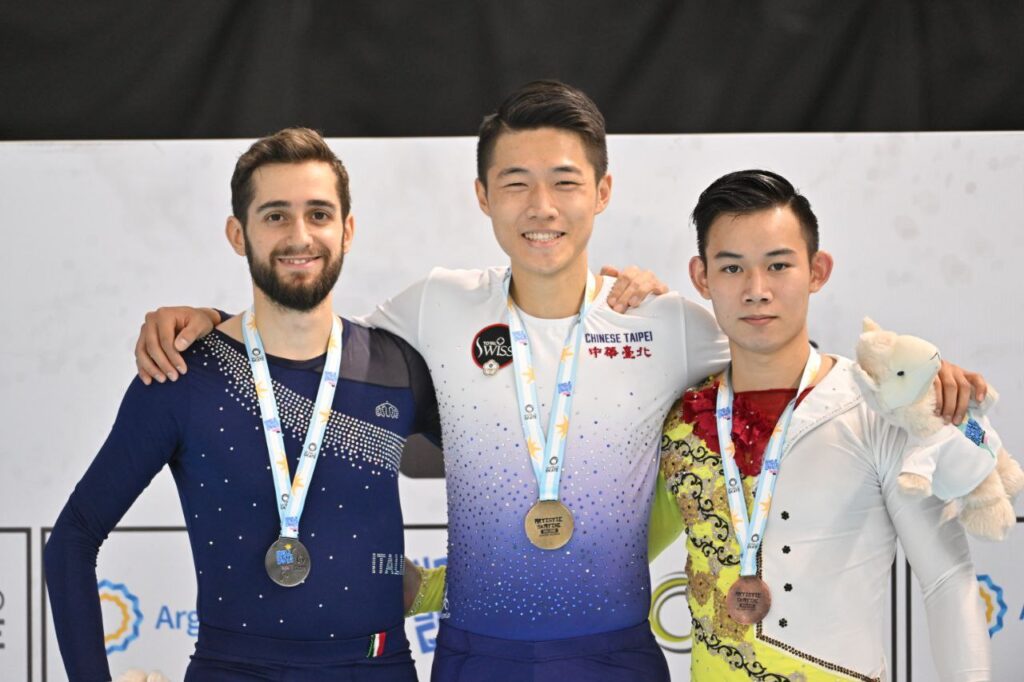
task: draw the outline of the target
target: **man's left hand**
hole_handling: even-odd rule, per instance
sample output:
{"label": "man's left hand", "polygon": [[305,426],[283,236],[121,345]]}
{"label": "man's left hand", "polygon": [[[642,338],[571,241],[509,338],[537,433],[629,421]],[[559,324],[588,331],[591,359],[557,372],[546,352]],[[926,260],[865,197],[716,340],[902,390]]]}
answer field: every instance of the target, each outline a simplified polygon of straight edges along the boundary
{"label": "man's left hand", "polygon": [[630,308],[638,307],[648,295],[652,294],[660,295],[668,292],[668,286],[659,280],[655,274],[648,270],[643,270],[636,266],[630,266],[621,271],[614,267],[605,265],[600,271],[600,275],[617,278],[607,298],[609,306],[617,312],[624,313]]}
{"label": "man's left hand", "polygon": [[972,397],[979,403],[985,398],[988,386],[981,374],[966,371],[960,367],[943,360],[939,372],[934,381],[934,388],[937,400],[936,414],[942,417],[946,423],[960,424],[966,415],[969,402]]}

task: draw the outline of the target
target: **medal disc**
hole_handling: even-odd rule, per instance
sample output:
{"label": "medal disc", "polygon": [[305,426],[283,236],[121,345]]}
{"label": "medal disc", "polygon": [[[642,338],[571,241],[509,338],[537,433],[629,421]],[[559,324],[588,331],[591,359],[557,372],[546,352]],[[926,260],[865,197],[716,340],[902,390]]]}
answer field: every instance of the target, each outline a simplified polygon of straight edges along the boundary
{"label": "medal disc", "polygon": [[741,624],[748,625],[760,623],[771,609],[771,598],[768,586],[758,576],[741,576],[729,589],[726,600],[726,605],[729,616],[735,621]]}
{"label": "medal disc", "polygon": [[265,557],[265,567],[270,578],[275,583],[284,587],[291,587],[299,585],[306,580],[310,571],[310,555],[304,545],[297,538],[279,537],[269,548]]}
{"label": "medal disc", "polygon": [[526,534],[531,543],[541,549],[548,550],[559,549],[571,540],[574,528],[573,516],[567,507],[558,500],[542,500],[535,503],[528,512],[524,520],[524,526]]}

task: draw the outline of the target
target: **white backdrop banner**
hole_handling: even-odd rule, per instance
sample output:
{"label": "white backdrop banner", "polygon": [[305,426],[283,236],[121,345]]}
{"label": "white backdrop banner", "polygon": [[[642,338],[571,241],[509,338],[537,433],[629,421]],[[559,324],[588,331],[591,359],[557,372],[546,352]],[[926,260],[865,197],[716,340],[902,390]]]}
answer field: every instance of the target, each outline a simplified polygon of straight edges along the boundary
{"label": "white backdrop banner", "polygon": [[[0,210],[6,244],[2,252],[4,333],[0,336],[0,407],[9,434],[0,449],[0,680],[66,680],[46,610],[40,567],[42,541],[75,483],[106,436],[134,368],[132,348],[144,312],[160,304],[212,305],[239,312],[251,298],[245,263],[230,250],[223,237],[233,162],[252,140],[0,144]],[[837,268],[827,288],[811,300],[811,335],[827,351],[850,355],[865,314],[890,328],[928,338],[957,363],[983,373],[1003,394],[993,417],[1011,451],[1024,458],[1024,421],[1014,418],[1024,403],[1024,308],[1019,271],[1024,255],[1024,133],[935,134],[623,136],[609,138],[614,195],[609,209],[598,219],[591,247],[592,264],[637,264],[655,271],[674,288],[691,293],[685,264],[696,251],[689,214],[701,189],[725,172],[762,166],[787,176],[809,197],[820,220],[822,246],[834,254]],[[339,312],[356,316],[427,273],[431,266],[478,267],[505,262],[473,195],[475,139],[332,139],[351,174],[356,240],[335,294]],[[136,503],[99,554],[99,573],[112,668],[157,667],[179,680],[195,639],[195,583],[180,509],[170,476],[163,472]],[[996,660],[996,681],[1024,680],[1019,652],[1024,644],[1024,544],[1019,530],[1007,543],[974,545]],[[682,545],[676,545],[652,567],[653,628],[670,659],[674,680],[687,680],[690,639]],[[901,682],[935,682],[919,595],[900,555],[893,584],[890,677]],[[401,477],[408,555],[431,567],[445,562],[445,498],[442,480]],[[409,620],[406,626],[422,679],[427,679],[437,626],[436,615]]]}

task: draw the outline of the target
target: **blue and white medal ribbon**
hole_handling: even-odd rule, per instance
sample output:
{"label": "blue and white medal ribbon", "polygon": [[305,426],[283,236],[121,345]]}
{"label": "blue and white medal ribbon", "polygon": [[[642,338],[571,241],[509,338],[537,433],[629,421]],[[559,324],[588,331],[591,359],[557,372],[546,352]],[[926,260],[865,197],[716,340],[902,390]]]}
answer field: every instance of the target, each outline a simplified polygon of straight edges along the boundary
{"label": "blue and white medal ribbon", "polygon": [[265,351],[257,328],[255,314],[250,310],[243,314],[242,329],[260,409],[262,422],[274,483],[280,523],[280,537],[267,553],[267,569],[274,581],[285,586],[293,586],[303,581],[309,572],[309,555],[299,540],[299,525],[310,484],[318,460],[323,438],[331,413],[336,385],[339,378],[342,350],[341,320],[334,316],[328,344],[326,360],[295,476],[291,478],[279,415]]}
{"label": "blue and white medal ribbon", "polygon": [[583,320],[591,307],[596,293],[596,280],[588,269],[586,286],[580,310],[572,324],[562,348],[546,436],[540,425],[540,411],[529,339],[520,315],[510,295],[511,270],[505,275],[504,286],[507,301],[516,389],[521,421],[527,449],[538,485],[538,501],[529,511],[524,522],[526,533],[531,542],[542,549],[557,549],[567,543],[572,536],[573,522],[571,513],[558,499],[565,447],[569,429],[572,400],[575,389],[580,347],[583,335]]}
{"label": "blue and white medal ribbon", "polygon": [[798,398],[816,377],[821,367],[821,357],[814,348],[810,347],[810,353],[804,368],[796,395],[788,404],[777,422],[766,448],[755,494],[752,520],[748,515],[747,507],[743,492],[742,479],[735,461],[735,448],[732,438],[733,392],[730,384],[731,366],[723,374],[717,391],[716,414],[717,428],[732,522],[741,551],[740,576],[754,576],[757,572],[757,553],[762,540],[780,467],[780,460],[787,432]]}
{"label": "blue and white medal ribbon", "polygon": [[752,520],[748,516],[741,476],[735,461],[735,448],[732,437],[733,392],[730,384],[731,366],[723,373],[717,393],[716,417],[723,468],[726,478],[727,494],[732,520],[741,553],[740,576],[730,587],[726,596],[726,611],[733,620],[744,625],[760,623],[771,609],[771,595],[768,586],[757,574],[757,553],[762,541],[780,466],[781,455],[786,435],[798,398],[816,377],[821,367],[821,357],[811,346],[796,394],[786,407],[776,424],[766,448],[755,494]]}

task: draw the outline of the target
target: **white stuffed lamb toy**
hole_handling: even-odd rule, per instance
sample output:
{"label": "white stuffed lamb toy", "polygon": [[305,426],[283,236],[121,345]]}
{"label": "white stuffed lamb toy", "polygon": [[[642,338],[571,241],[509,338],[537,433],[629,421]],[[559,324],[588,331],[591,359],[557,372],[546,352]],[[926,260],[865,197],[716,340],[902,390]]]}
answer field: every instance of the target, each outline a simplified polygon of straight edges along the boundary
{"label": "white stuffed lamb toy", "polygon": [[959,498],[961,522],[967,531],[981,538],[1003,540],[1016,521],[1011,499],[1024,487],[1024,475],[1019,464],[1009,456],[984,416],[999,398],[991,385],[981,405],[972,399],[967,419],[960,426],[960,431],[979,447],[969,457],[960,452],[937,459],[941,450],[928,445],[946,441],[949,428],[935,413],[936,399],[932,384],[942,362],[937,348],[923,339],[884,330],[869,318],[864,318],[864,329],[856,348],[857,363],[853,371],[868,405],[888,421],[905,429],[918,445],[904,460],[897,483],[909,494],[934,495],[945,501]]}

